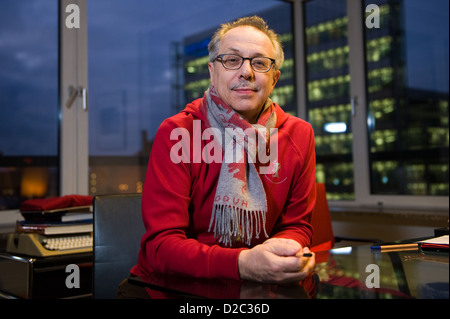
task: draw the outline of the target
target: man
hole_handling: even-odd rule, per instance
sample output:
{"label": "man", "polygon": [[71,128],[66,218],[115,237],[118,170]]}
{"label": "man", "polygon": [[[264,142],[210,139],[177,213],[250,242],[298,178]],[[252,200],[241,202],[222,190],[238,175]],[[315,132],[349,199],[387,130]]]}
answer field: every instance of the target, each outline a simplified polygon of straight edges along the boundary
{"label": "man", "polygon": [[[276,35],[260,17],[247,17],[222,26],[213,37],[209,46],[210,61],[209,66],[211,85],[203,97],[188,104],[182,112],[164,121],[156,134],[149,162],[142,198],[142,211],[146,232],[142,240],[138,263],[131,271],[131,275],[144,276],[154,271],[196,277],[239,279],[275,283],[284,283],[303,280],[313,269],[315,262],[314,255],[305,257],[311,242],[312,228],[309,221],[315,202],[315,160],[313,132],[310,125],[300,119],[288,115],[268,98],[280,77],[280,67],[285,57]],[[252,140],[259,145],[255,154],[250,148],[251,138],[238,135],[253,129],[258,137],[265,136],[263,140]],[[270,162],[261,160],[262,144],[270,154],[273,144],[277,147],[276,157],[271,153]],[[226,150],[235,150],[239,160],[225,162]],[[242,143],[239,137],[243,137],[248,144]],[[231,130],[235,137],[227,138]]]}

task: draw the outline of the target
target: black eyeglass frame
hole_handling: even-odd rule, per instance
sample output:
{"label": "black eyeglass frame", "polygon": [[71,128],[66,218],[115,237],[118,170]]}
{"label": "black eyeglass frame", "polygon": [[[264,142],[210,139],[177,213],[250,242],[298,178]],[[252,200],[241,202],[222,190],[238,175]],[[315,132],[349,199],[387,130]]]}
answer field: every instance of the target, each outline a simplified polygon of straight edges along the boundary
{"label": "black eyeglass frame", "polygon": [[[256,72],[261,73],[265,73],[269,72],[272,68],[276,61],[276,60],[271,58],[262,56],[258,56],[251,58],[247,57],[243,57],[237,54],[220,54],[213,60],[216,61],[220,59],[221,64],[224,68],[230,70],[236,70],[240,69],[245,61],[245,60],[249,60],[251,68]],[[271,63],[269,67],[266,71],[261,71],[255,70],[251,61],[256,58],[264,58],[268,59],[272,62]],[[230,68],[225,66],[223,62],[223,57],[225,56],[236,56],[241,58],[242,60],[240,65],[236,68]]]}

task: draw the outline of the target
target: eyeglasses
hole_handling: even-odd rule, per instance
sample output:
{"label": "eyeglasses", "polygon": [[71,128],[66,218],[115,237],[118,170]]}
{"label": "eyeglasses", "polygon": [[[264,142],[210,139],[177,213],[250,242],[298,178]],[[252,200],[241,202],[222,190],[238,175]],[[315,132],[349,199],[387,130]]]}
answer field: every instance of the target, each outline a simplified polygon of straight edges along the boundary
{"label": "eyeglasses", "polygon": [[255,72],[264,73],[268,72],[271,68],[275,61],[276,60],[266,57],[261,57],[245,58],[241,56],[233,54],[222,54],[217,56],[215,60],[219,60],[222,64],[224,68],[231,70],[236,70],[240,69],[243,64],[245,60],[249,60],[252,68]]}

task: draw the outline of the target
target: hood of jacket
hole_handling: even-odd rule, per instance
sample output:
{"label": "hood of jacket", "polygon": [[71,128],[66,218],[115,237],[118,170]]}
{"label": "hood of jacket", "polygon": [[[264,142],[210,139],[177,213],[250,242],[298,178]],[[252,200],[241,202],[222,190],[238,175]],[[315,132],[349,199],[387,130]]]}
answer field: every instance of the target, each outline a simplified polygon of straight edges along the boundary
{"label": "hood of jacket", "polygon": [[[186,105],[185,109],[181,112],[186,114],[187,115],[191,115],[195,118],[193,119],[199,119],[203,121],[201,122],[207,122],[206,120],[206,116],[207,115],[202,112],[201,113],[200,107],[201,103],[204,103],[206,99],[206,95],[205,95],[201,98],[197,99]],[[277,116],[277,120],[275,126],[275,128],[279,128],[286,122],[290,115],[283,111],[281,107],[277,104],[273,102],[272,102],[275,108],[275,111]]]}

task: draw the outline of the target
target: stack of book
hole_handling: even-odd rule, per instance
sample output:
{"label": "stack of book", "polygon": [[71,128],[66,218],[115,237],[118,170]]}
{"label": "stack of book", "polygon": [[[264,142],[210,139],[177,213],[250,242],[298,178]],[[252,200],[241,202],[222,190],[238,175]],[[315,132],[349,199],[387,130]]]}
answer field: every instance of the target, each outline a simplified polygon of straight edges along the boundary
{"label": "stack of book", "polygon": [[92,232],[93,228],[92,215],[92,196],[74,195],[65,195],[67,196],[29,200],[22,203],[21,208],[21,213],[24,218],[24,221],[17,221],[16,228],[16,232],[34,232],[46,235],[68,234]]}
{"label": "stack of book", "polygon": [[74,216],[69,216],[68,220],[62,218],[62,220],[55,220],[51,219],[47,220],[21,220],[16,222],[16,227],[15,231],[25,233],[38,233],[44,235],[51,235],[72,234],[92,232],[93,230],[93,220],[89,212],[84,213],[85,216],[80,215]]}
{"label": "stack of book", "polygon": [[92,197],[86,196],[74,195],[54,198],[27,201],[22,204],[21,209],[21,215],[25,218],[16,222],[15,233],[11,234],[8,240],[7,252],[35,256],[50,256],[83,252],[92,251],[93,214],[92,209]]}

